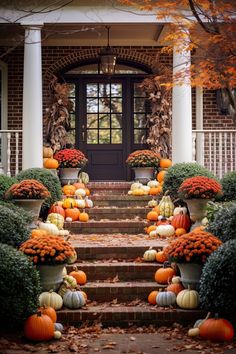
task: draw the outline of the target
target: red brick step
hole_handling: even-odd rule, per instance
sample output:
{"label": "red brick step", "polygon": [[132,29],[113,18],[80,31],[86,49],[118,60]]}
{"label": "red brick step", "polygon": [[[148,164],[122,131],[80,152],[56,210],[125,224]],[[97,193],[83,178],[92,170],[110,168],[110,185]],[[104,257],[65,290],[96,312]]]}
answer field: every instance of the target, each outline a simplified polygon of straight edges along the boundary
{"label": "red brick step", "polygon": [[148,203],[148,201],[152,199],[152,197],[147,195],[148,196],[141,196],[123,195],[114,194],[110,195],[91,195],[91,199],[93,200],[95,206],[109,206],[124,207],[129,206],[127,207],[136,206],[142,207],[140,206],[146,207]]}
{"label": "red brick step", "polygon": [[100,221],[96,221],[90,220],[87,222],[81,222],[77,221],[73,222],[65,222],[64,228],[68,230],[75,234],[89,234],[94,233],[99,234],[110,233],[108,234],[117,233],[121,233],[136,234],[143,233],[144,229],[147,224],[147,222],[143,220],[116,220]]}
{"label": "red brick step", "polygon": [[133,219],[138,217],[144,219],[146,219],[147,214],[151,209],[147,207],[118,207],[120,208],[114,207],[107,207],[103,206],[105,207],[97,207],[89,209],[86,209],[86,211],[89,215],[91,219],[96,220],[107,219],[111,220],[120,219],[125,219],[128,217],[129,219]]}

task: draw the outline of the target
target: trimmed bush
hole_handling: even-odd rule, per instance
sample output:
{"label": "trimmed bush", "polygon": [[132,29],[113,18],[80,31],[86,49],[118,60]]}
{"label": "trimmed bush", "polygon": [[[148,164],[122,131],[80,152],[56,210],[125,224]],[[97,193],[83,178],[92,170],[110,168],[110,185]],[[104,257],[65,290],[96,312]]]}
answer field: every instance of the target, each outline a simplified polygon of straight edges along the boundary
{"label": "trimmed bush", "polygon": [[214,220],[211,222],[207,228],[207,231],[213,234],[219,238],[223,242],[225,242],[232,239],[236,239],[236,203],[231,203],[227,205],[226,202],[218,211],[214,216]]}
{"label": "trimmed bush", "polygon": [[30,232],[29,228],[24,218],[18,213],[4,206],[0,206],[0,242],[6,244],[16,247],[20,246],[21,243],[25,241],[29,238]]}
{"label": "trimmed bush", "polygon": [[9,327],[16,327],[23,324],[23,321],[30,315],[36,312],[38,305],[38,297],[40,293],[40,284],[39,275],[32,263],[26,256],[9,245],[0,244],[0,290],[0,316],[2,325]]}
{"label": "trimmed bush", "polygon": [[4,201],[0,200],[0,206],[3,206],[11,210],[15,213],[16,213],[24,220],[26,224],[30,224],[33,220],[33,218],[30,213],[29,213],[22,208],[16,205],[9,201]]}
{"label": "trimmed bush", "polygon": [[33,179],[37,180],[43,184],[48,190],[51,194],[51,196],[45,199],[44,203],[42,205],[40,215],[41,217],[45,218],[47,215],[48,210],[53,203],[61,199],[62,195],[61,189],[61,185],[59,179],[55,176],[49,170],[42,168],[32,168],[20,172],[17,176],[17,181],[21,181],[25,179]]}
{"label": "trimmed bush", "polygon": [[235,283],[236,275],[236,240],[230,240],[222,245],[214,252],[210,255],[203,269],[200,281],[200,299],[201,307],[207,311],[225,313],[235,313],[236,309],[236,281]]}
{"label": "trimmed bush", "polygon": [[187,178],[197,176],[204,176],[208,177],[213,178],[218,181],[216,176],[211,172],[207,169],[200,165],[196,163],[178,163],[167,169],[166,175],[165,173],[163,189],[164,193],[168,190],[170,195],[173,199],[178,197],[178,190],[182,182]]}
{"label": "trimmed bush", "polygon": [[16,183],[16,179],[12,177],[9,177],[5,175],[0,175],[0,199],[4,199],[4,195],[5,193],[8,189],[9,188],[15,183]]}
{"label": "trimmed bush", "polygon": [[222,179],[221,181],[223,189],[223,195],[222,199],[225,201],[231,201],[236,200],[236,171],[232,171],[232,172],[227,173]]}

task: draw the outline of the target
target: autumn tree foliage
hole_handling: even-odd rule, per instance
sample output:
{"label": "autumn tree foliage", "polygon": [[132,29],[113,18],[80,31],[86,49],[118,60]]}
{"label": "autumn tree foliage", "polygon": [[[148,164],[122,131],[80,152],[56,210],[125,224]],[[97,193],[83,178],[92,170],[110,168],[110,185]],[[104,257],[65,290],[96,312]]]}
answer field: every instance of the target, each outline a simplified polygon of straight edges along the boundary
{"label": "autumn tree foliage", "polygon": [[[158,20],[166,21],[168,29],[165,39],[169,46],[163,47],[162,51],[171,52],[174,47],[179,51],[188,50],[192,51],[190,71],[191,70],[191,86],[201,86],[208,89],[222,89],[227,95],[233,117],[236,125],[236,98],[233,89],[236,88],[236,0],[229,0],[163,0],[139,0],[135,1],[125,0],[120,0],[123,4],[141,9],[146,12],[155,13]],[[180,84],[187,72],[179,70],[177,76],[174,81]]]}

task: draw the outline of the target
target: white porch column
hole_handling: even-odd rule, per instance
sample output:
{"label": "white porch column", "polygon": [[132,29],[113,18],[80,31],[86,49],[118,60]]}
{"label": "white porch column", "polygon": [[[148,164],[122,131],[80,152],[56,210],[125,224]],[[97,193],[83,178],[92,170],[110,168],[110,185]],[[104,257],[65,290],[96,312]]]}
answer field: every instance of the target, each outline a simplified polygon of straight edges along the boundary
{"label": "white porch column", "polygon": [[[203,88],[201,87],[196,87],[196,130],[203,130]],[[198,133],[196,137],[196,160],[200,165],[204,165],[204,133]]]}
{"label": "white porch column", "polygon": [[187,70],[183,80],[183,84],[181,85],[176,84],[173,88],[172,95],[172,157],[173,163],[188,162],[192,162],[192,106],[191,89],[189,71],[190,66],[191,62],[191,55],[189,51],[178,52],[177,48],[174,48],[173,53],[173,74],[175,74],[179,71]]}
{"label": "white porch column", "polygon": [[23,161],[22,166],[23,170],[28,168],[37,167],[42,167],[43,165],[42,153],[43,143],[43,131],[42,108],[42,75],[41,52],[41,26],[30,25],[25,27],[24,63],[23,95]]}

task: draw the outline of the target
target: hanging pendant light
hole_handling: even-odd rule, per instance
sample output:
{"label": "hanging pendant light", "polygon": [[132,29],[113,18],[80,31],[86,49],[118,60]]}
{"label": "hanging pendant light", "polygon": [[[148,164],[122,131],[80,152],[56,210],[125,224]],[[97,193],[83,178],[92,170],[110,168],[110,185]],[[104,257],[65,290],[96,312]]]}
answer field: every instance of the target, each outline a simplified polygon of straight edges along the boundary
{"label": "hanging pendant light", "polygon": [[103,74],[111,75],[114,74],[116,62],[116,55],[112,50],[109,43],[109,36],[110,26],[106,26],[105,28],[107,29],[107,44],[106,48],[102,49],[100,53],[100,72]]}

